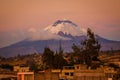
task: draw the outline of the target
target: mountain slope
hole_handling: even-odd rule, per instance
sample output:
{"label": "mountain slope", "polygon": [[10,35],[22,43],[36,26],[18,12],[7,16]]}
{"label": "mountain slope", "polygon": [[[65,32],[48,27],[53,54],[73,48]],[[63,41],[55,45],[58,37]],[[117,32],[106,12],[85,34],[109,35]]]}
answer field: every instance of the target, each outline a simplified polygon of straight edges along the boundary
{"label": "mountain slope", "polygon": [[[22,55],[34,53],[42,53],[44,49],[44,47],[48,46],[53,50],[55,51],[59,49],[59,42],[61,41],[62,48],[64,49],[64,52],[68,52],[72,51],[71,47],[74,42],[76,45],[80,45],[81,42],[86,39],[85,32],[78,26],[71,21],[67,20],[59,20],[57,21],[53,24],[45,28],[44,31],[54,35],[55,34],[61,37],[62,38],[57,39],[57,37],[49,38],[51,39],[41,40],[43,39],[37,40],[31,40],[27,39],[11,45],[3,48],[0,48],[0,55],[6,57],[17,56],[18,54]],[[115,50],[116,50],[120,49],[120,41],[114,41],[103,38],[97,35],[95,36],[97,40],[98,40],[102,47],[101,46],[101,50],[111,50],[111,48]]]}
{"label": "mountain slope", "polygon": [[[59,41],[61,40],[50,39],[52,40],[47,40],[31,41],[25,40],[17,43],[10,46],[6,47],[0,49],[0,55],[3,56],[7,57],[14,56],[18,55],[18,54],[22,55],[34,53],[42,53],[44,49],[44,47],[48,46],[53,50],[55,51],[59,49]],[[61,43],[62,47],[64,50],[64,52],[68,52],[72,51],[71,47],[73,43],[78,44],[76,45],[80,45],[80,42],[84,40],[86,37],[87,36],[78,36],[74,37],[72,36],[71,40],[62,40]],[[100,37],[96,38],[101,41],[98,42],[100,42],[102,46],[101,49],[102,50],[110,50],[112,47],[115,51],[116,50],[120,49],[120,42],[116,41],[114,41],[108,40]]]}

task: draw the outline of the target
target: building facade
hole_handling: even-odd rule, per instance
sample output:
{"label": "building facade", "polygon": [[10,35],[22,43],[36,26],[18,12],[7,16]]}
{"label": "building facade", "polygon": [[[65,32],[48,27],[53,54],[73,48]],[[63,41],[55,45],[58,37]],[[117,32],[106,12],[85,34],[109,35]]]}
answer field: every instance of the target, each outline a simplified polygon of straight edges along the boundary
{"label": "building facade", "polygon": [[17,75],[17,80],[34,80],[34,72],[18,72]]}
{"label": "building facade", "polygon": [[14,66],[13,69],[13,71],[18,72],[29,72],[29,67],[21,66]]}

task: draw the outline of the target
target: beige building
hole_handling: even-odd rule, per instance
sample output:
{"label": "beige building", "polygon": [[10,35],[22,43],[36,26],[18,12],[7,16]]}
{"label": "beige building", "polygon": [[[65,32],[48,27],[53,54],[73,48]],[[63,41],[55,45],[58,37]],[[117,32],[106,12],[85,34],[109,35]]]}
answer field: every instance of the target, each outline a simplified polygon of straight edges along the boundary
{"label": "beige building", "polygon": [[113,79],[114,74],[118,73],[114,70],[115,69],[107,66],[101,66],[101,67],[94,70],[92,69],[87,69],[87,66],[86,65],[82,65],[78,64],[80,65],[74,65],[75,68],[74,73],[74,80],[113,80]]}
{"label": "beige building", "polygon": [[66,80],[64,79],[73,80],[74,76],[74,66],[65,66],[64,65],[63,70],[62,69],[59,75],[60,79],[63,79]]}
{"label": "beige building", "polygon": [[107,77],[106,79],[105,75],[103,71],[91,70],[75,70],[74,75],[74,80],[107,80]]}
{"label": "beige building", "polygon": [[106,66],[105,65],[104,70],[105,75],[108,79],[109,80],[113,80],[114,76],[114,75],[118,72],[114,70],[114,68]]}
{"label": "beige building", "polygon": [[13,71],[18,72],[29,72],[29,67],[19,66],[14,66],[13,69]]}
{"label": "beige building", "polygon": [[39,72],[35,74],[35,80],[59,80],[59,74],[60,70],[59,69],[57,70],[48,70]]}
{"label": "beige building", "polygon": [[78,65],[70,66],[64,66],[59,75],[60,79],[67,80],[65,79],[70,80],[106,80],[105,75],[103,70],[91,70],[87,69],[87,66],[83,64],[82,65],[80,64],[76,64]]}
{"label": "beige building", "polygon": [[59,74],[60,79],[64,80],[68,79],[66,80],[113,80],[113,75],[117,73],[116,72],[113,68],[109,67],[104,66],[106,67],[101,66],[101,67],[94,70],[90,69],[89,70],[85,64],[76,64],[78,65],[70,66],[65,66],[64,65],[63,70],[60,71]]}

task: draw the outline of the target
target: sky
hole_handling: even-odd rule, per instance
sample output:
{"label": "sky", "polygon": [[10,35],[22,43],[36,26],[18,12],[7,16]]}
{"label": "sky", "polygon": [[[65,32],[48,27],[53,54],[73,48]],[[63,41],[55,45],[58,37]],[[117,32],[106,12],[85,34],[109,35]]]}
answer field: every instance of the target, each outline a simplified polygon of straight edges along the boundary
{"label": "sky", "polygon": [[[80,28],[82,28],[87,29],[88,27],[91,28],[94,33],[99,35],[103,37],[111,40],[115,40],[120,41],[120,4],[120,0],[0,0],[0,47],[4,47],[9,45],[20,41],[23,40],[32,35],[32,33],[37,31],[38,32],[53,23],[57,20],[62,19],[68,19],[72,21],[76,24],[80,26]],[[46,34],[41,34],[44,35]]]}

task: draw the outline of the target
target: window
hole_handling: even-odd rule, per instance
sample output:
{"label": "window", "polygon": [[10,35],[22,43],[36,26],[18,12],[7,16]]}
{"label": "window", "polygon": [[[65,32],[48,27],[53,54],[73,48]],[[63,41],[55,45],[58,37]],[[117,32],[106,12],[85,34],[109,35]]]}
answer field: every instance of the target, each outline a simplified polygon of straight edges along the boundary
{"label": "window", "polygon": [[65,72],[65,75],[69,75],[68,71],[66,74]]}
{"label": "window", "polygon": [[74,74],[75,73],[70,73],[70,76],[73,76]]}
{"label": "window", "polygon": [[77,66],[77,69],[79,69],[79,66]]}

